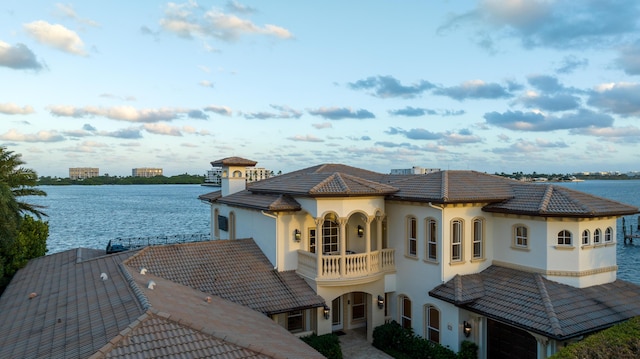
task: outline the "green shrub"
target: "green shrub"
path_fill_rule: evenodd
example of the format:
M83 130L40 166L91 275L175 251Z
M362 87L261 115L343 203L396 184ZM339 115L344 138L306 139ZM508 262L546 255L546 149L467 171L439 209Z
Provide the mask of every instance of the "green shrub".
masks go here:
M375 328L373 334L373 346L383 351L397 359L413 358L418 359L457 359L458 355L449 349L420 337L415 335L412 329L408 329L402 328L397 322L393 321Z
M576 358L585 359L597 358L599 359L614 358L619 359L636 358L640 357L640 317L635 317L623 323L621 323L603 331L593 334L581 341L572 344L562 349L550 358L557 359L572 359Z
M342 353L339 342L338 336L334 334L327 334L319 336L312 334L312 335L300 338L307 344L315 349L327 358L332 359L343 359Z
M461 344L461 348L459 353L458 354L458 359L477 359L478 357L478 353L477 353L479 348L477 344L473 342L465 340Z

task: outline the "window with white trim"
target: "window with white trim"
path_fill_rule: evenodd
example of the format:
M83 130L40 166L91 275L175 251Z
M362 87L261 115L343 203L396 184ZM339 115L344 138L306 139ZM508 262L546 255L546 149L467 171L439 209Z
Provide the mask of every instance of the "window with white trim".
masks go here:
M613 238L613 231L611 227L609 227L605 230L604 241L605 243L609 243L612 242Z
M309 252L312 253L316 253L316 228L309 228L308 234L309 242Z
M584 230L582 233L582 245L589 245L590 243L590 234L589 230Z
M425 338L430 341L436 343L440 343L440 312L435 306L431 305L425 305Z
M484 257L484 219L477 218L473 220L473 259L480 259Z
M408 217L407 222L407 255L414 257L418 256L417 255L417 221L415 217Z
M400 319L402 327L407 329L412 328L411 323L412 318L411 315L411 300L406 296L400 296Z
M339 253L339 224L332 220L325 220L323 226L322 230L323 238L323 254L334 253Z
M426 229L427 235L427 248L426 259L433 261L438 261L437 250L437 223L435 219L431 218L427 220L426 226L427 230Z
M291 332L300 332L304 330L304 313L301 309L296 311L288 312L287 315L287 330Z
M601 242L601 231L599 228L594 231L593 239L593 243L594 245L602 243Z
M520 248L528 248L528 229L526 226L522 225L518 225L514 226L514 246Z
M451 222L451 262L459 262L463 260L463 223L461 219L456 219Z
M572 244L572 235L570 231L566 230L563 230L558 233L557 239L557 243L558 245L571 246Z

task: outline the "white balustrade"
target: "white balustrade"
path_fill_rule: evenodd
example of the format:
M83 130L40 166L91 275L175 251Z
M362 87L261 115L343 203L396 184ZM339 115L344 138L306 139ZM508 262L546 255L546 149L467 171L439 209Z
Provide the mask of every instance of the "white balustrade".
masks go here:
M341 279L358 278L387 271L391 271L395 269L394 255L395 249L385 249L378 251L373 251L369 253L346 254L344 257L344 264L345 268L344 275L341 275L340 265L342 256L338 254L322 255L322 267L318 278L316 254L301 250L298 250L298 272L310 278L325 279ZM369 271L367 269L369 263Z

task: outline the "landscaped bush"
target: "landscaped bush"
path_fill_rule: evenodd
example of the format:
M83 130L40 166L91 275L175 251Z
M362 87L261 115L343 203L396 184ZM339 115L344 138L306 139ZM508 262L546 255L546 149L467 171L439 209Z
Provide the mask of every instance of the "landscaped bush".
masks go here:
M451 350L440 345L427 340L414 334L412 329L408 329L402 328L397 322L393 321L375 328L373 334L373 345L377 348L398 359L412 358L419 359L452 359L465 358L463 359L477 358L477 347L474 343L464 344L460 354L466 356L460 356ZM467 356L474 352L476 356Z
M338 336L334 334L327 334L319 336L312 334L312 335L300 338L305 342L327 358L332 359L343 359L342 353L339 342Z
M574 343L562 349L550 358L557 359L601 359L612 358L621 359L640 358L640 317L635 317L626 322L617 325L605 330L592 335L579 342Z

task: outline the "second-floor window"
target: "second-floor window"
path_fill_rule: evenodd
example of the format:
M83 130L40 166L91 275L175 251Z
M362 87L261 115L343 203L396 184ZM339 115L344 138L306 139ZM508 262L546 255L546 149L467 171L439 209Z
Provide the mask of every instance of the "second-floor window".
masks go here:
M483 258L484 248L484 220L479 218L478 219L474 219L473 224L473 258L478 259Z
M435 219L427 219L427 259L433 261L438 261L437 252L437 223Z
M417 254L417 221L415 217L408 217L407 240L407 255L415 257Z
M601 231L599 228L594 231L593 239L593 243L594 245L602 243L601 242Z
M338 253L339 249L339 227L337 223L331 220L325 220L323 226L322 230L323 240L323 253Z
M516 225L514 229L514 246L520 248L528 248L528 229L526 226L522 225Z
M582 233L582 245L589 245L590 243L590 233L588 230L584 230Z
M463 224L461 220L453 220L451 223L451 262L458 262L463 260Z
M612 242L613 237L612 236L612 229L613 228L609 227L605 230L604 241L605 243L610 242Z
M557 244L560 245L571 246L572 244L572 237L571 233L567 230L563 230L558 233L557 242Z
M312 253L316 253L316 229L314 228L310 228L308 237L309 239L309 252Z

